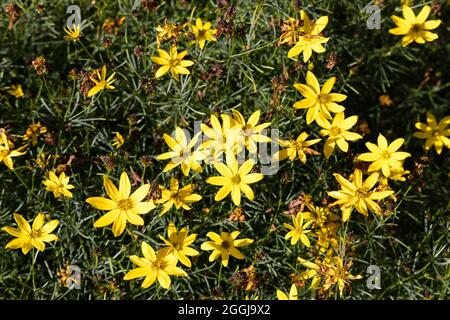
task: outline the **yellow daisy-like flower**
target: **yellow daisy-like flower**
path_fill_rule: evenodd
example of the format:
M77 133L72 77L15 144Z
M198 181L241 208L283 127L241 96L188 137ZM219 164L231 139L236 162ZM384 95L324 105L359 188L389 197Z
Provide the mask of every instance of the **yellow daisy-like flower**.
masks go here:
M168 227L168 240L161 236L158 237L169 247L169 253L173 254L182 264L190 268L192 266L191 262L188 257L191 256L195 256L200 255L198 251L189 246L196 240L197 234L188 235L188 229L184 226L179 232L173 222L171 222Z
M331 93L336 80L335 77L328 79L321 88L316 76L310 71L308 71L306 77L307 84L294 84L294 87L306 98L297 102L293 105L294 109L308 109L306 116L307 124L320 120L324 121L327 119L332 119L330 112L337 113L343 112L345 108L337 103L344 101L347 97L346 95L337 93Z
M272 124L269 122L263 123L258 125L260 117L260 109L251 114L247 122L244 118L242 114L238 111L233 109L233 120L236 121L241 128L241 134L244 138L244 142L247 149L250 153L257 153L257 143L267 143L273 141L269 137L262 135L262 131L269 127Z
M427 41L431 42L438 39L438 35L430 31L437 28L441 24L441 20L432 20L426 21L429 15L431 10L430 6L426 5L424 6L417 17L415 15L413 10L409 6L405 5L402 8L403 18L393 15L391 18L398 27L388 30L391 34L404 36L402 40L402 46L405 47L415 41L416 43L423 44Z
M302 10L301 13L301 20L303 20L303 34L299 38L297 42L294 47L289 50L288 55L289 58L294 58L303 53L303 60L305 64L310 58L313 52L319 53L323 53L327 50L321 45L328 42L329 38L324 37L320 34L325 28L328 23L328 17L324 16L320 17L317 21L313 22L311 21L306 12Z
M8 249L21 249L25 256L33 247L41 251L45 251L45 243L58 240L58 237L52 233L59 224L59 220L53 220L45 224L45 216L43 213L39 213L35 218L31 226L20 214L14 213L14 218L19 228L5 227L2 229L16 238L8 243L5 248Z
M163 170L163 172L167 172L180 165L182 171L185 176L188 176L191 169L197 172L202 172L202 167L199 163L199 161L203 160L206 156L204 152L198 150L192 151L198 140L201 133L198 133L188 142L186 135L183 129L176 127L175 134L175 139L164 133L163 137L166 143L172 151L161 154L156 157L157 160L166 160L170 159L170 161Z
M349 181L339 174L333 174L341 186L341 190L328 192L328 195L338 200L331 204L331 206L338 205L343 209L345 209L342 220L345 221L349 219L351 211L350 209L354 207L357 211L367 217L369 210L376 214L380 214L381 210L379 206L375 201L383 199L393 194L393 190L379 191L372 190L378 181L379 175L378 173L372 173L364 182L362 171L358 169L355 169L353 177L353 181Z
M237 160L234 156L226 156L226 164L217 162L213 164L215 168L221 175L207 178L206 182L213 185L222 186L215 196L215 201L220 201L226 197L230 192L233 203L237 206L239 206L241 202L241 192L243 192L249 200L253 201L254 197L254 193L249 184L255 183L263 179L263 175L259 173L250 173L254 165L254 161L250 159L245 162L239 167Z
M415 126L421 132L415 132L413 136L420 139L425 139L425 150L427 151L434 145L437 154L441 154L444 146L450 148L450 131L447 127L450 123L450 116L445 117L438 123L435 117L432 113L428 112L426 118L427 124L419 122L416 123Z
M19 84L13 84L7 92L11 95L18 99L24 96L23 89L22 91L22 86Z
M113 140L112 146L118 149L122 147L125 141L124 137L118 132L116 132L114 137Z
M290 289L289 294L287 294L282 291L278 289L276 292L276 293L278 300L298 300L298 292L297 288L295 284L292 284L291 288Z
M63 37L65 38L64 39L68 41L72 40L73 41L79 41L81 34L81 29L80 25L73 25L72 27L66 26L64 29L64 30L67 35Z
M11 170L15 169L14 168L14 164L12 158L15 157L20 156L25 154L27 152L25 152L20 151L27 147L23 146L15 150L13 150L14 148L13 144L8 140L5 129L0 128L0 163L2 162Z
M155 202L158 204L164 204L163 209L160 213L160 216L164 214L168 211L175 205L176 209L182 208L186 210L190 210L192 208L187 204L190 202L196 202L201 200L203 198L200 195L193 193L194 189L194 184L189 184L185 186L180 189L178 180L174 178L171 178L170 185L170 190L166 189L165 187L160 185L161 193L161 198Z
M112 229L114 236L118 237L124 232L127 222L131 224L140 226L144 225L144 221L139 215L147 213L156 207L155 206L152 200L146 202L142 201L145 199L150 188L150 184L145 184L138 188L134 193L130 195L131 191L131 184L128 176L125 171L120 175L119 189L114 185L108 177L104 176L103 178L103 182L106 192L110 199L101 197L90 197L85 201L97 209L109 211L94 223L94 227L98 228L113 224Z
M167 40L174 39L174 40L176 44L177 39L182 33L183 28L186 26L186 23L180 25L172 23L164 22L165 23L161 26L157 26L156 28L157 34L157 47L160 48L160 43L161 45L162 40Z
M290 230L285 236L285 240L291 239L291 245L295 245L300 240L306 247L310 248L310 241L306 234L312 231L307 229L314 223L314 220L310 220L304 223L305 218L305 214L302 212L300 212L296 215L292 215L292 219L293 225L290 225L286 223L283 224L286 228Z
M320 132L320 136L328 136L324 146L324 154L326 158L330 157L336 145L344 152L348 152L349 145L347 141L355 141L362 138L362 136L356 133L348 131L355 125L358 120L358 116L351 116L346 119L343 112L335 115L331 123L328 120L319 118L317 123L323 128Z
M157 49L160 56L158 57L154 56L150 59L161 66L156 72L155 77L157 78L161 77L170 71L173 78L177 81L179 81L179 75L182 74L186 75L190 74L189 70L186 68L191 66L195 63L190 60L182 60L188 53L187 49L181 52L177 52L177 47L173 46L168 53L162 49Z
M242 133L242 127L240 123L234 120L227 114L221 114L222 122L222 126L219 120L215 115L211 115L210 120L212 128L205 124L201 123L201 130L209 139L201 144L200 149L208 151L212 154L212 151L217 152L216 156L221 155L225 153L226 155L230 154L234 155L239 153L245 145L245 138Z
M305 164L307 160L306 154L311 154L315 155L320 154L309 147L313 145L318 143L321 139L306 140L310 136L305 132L303 132L295 139L286 140L278 139L279 145L286 149L276 152L273 156L275 160L279 160L281 161L288 158L293 161L297 156L301 162Z
M169 289L171 284L170 276L187 276L187 273L180 268L176 266L178 259L172 254L170 254L168 248L159 249L156 254L152 247L146 242L142 242L141 249L144 257L140 257L135 255L130 256L130 260L139 267L131 270L124 276L123 280L130 280L138 278L145 277L141 287L146 288L150 287L157 280L162 288Z
M343 257L337 256L332 258L330 262L324 264L326 268L325 269L326 276L325 277L325 282L323 288L324 290L328 290L332 285L337 285L341 297L346 286L348 286L351 280L355 280L362 279L362 275L352 275L349 270L352 266L352 262L350 259L345 265L343 262Z
M390 177L391 173L391 170L397 171L401 171L402 167L402 161L411 155L410 153L397 151L403 144L405 140L401 138L394 140L390 145L382 134L379 134L377 142L378 146L367 141L366 146L370 152L361 154L356 158L359 160L368 162L372 162L368 169L369 172L373 172L378 171L381 169L382 173L385 177Z
M234 231L230 233L222 232L221 235L213 232L208 232L206 236L213 241L206 241L201 245L201 249L207 251L213 251L208 258L211 263L221 256L222 265L226 267L228 266L229 258L230 255L240 260L244 259L244 255L236 248L247 246L254 242L254 240L247 238L241 239L237 239L241 231Z
M217 39L213 36L216 34L217 30L215 29L211 29L212 23L208 22L203 23L201 19L202 18L197 18L196 21L195 25L191 25L191 27L192 31L195 36L196 40L198 43L201 50L204 48L206 41L217 41Z
M59 178L53 171L49 171L49 178L43 181L43 183L46 187L46 191L53 192L54 197L57 198L63 196L67 197L72 198L72 194L69 190L74 188L74 186L70 184L69 185L69 181L70 177L66 177L64 172L60 172Z
M90 80L95 83L94 87L90 89L87 96L90 97L106 89L109 90L115 89L115 87L111 84L116 80L114 79L115 73L114 71L107 79L106 76L106 65L102 65L101 74L97 68L96 72L97 78L89 77Z

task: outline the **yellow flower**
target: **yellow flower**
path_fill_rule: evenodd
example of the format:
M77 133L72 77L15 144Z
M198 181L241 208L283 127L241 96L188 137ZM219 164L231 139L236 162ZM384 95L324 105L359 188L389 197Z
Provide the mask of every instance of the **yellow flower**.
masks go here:
M159 236L169 248L169 253L171 253L184 265L190 268L192 266L188 256L195 256L200 255L198 251L189 246L196 240L197 234L192 234L188 236L188 229L184 226L179 232L172 221L168 227L168 235L169 239L167 241L163 236Z
M330 112L337 113L343 112L346 108L336 103L344 101L347 97L346 95L337 93L331 93L336 80L335 76L326 81L321 89L318 81L315 75L310 71L308 71L306 77L307 84L294 84L294 87L306 98L297 102L293 105L294 109L308 109L306 116L307 124L320 120L324 121L327 119L332 119Z
M352 261L350 260L344 265L342 257L337 256L332 258L331 262L325 264L326 268L326 273L325 282L323 288L324 290L328 290L332 286L337 284L340 296L342 296L346 285L347 287L351 280L363 279L361 275L352 275L349 270L352 265Z
M177 262L177 258L172 254L168 253L170 251L166 248L160 249L155 253L151 246L145 242L142 242L141 249L144 257L139 257L135 255L130 256L130 260L139 267L131 270L124 276L124 280L130 280L143 277L145 278L141 286L143 288L149 288L157 280L163 289L169 289L171 284L170 275L179 276L187 276L187 273L180 268L176 266Z
M22 88L23 87L19 84L13 84L7 92L11 95L18 99L19 98L23 97L24 95Z
M38 123L33 123L29 125L27 129L22 138L25 141L31 140L31 142L33 146L37 145L39 135L47 133L47 127L42 125L40 122L36 122Z
M97 209L109 211L94 223L94 228L104 227L113 223L112 229L114 236L118 237L124 232L127 221L131 224L140 226L144 225L144 221L139 215L147 213L155 208L153 201L143 202L150 188L150 184L145 184L138 188L134 193L130 195L131 191L131 186L130 181L125 171L120 175L119 189L114 185L108 177L104 176L103 178L103 182L106 192L110 199L101 197L90 197L85 201Z
M190 60L182 60L188 54L187 49L181 52L177 52L177 48L178 47L174 46L170 49L169 53L162 49L157 49L160 56L158 57L154 56L150 59L161 66L156 72L155 77L157 78L161 77L170 71L173 78L177 81L179 81L179 75L182 74L186 75L191 74L187 68L195 63Z
M112 145L113 146L117 149L118 149L123 146L123 145L125 141L123 136L118 132L116 132L115 137L114 136Z
M298 257L298 261L305 267L308 269L299 275L300 279L306 280L311 279L312 279L311 283L310 288L316 289L319 288L320 283L322 279L322 274L321 270L326 270L323 263L317 257L315 263L306 260L302 258Z
M279 144L286 149L279 151L274 154L274 159L282 161L287 158L291 161L298 157L301 162L305 164L307 160L306 157L306 153L311 154L320 154L308 147L318 143L321 139L306 140L309 136L305 131L298 136L296 140L290 139L289 141L280 139L278 139Z
M41 251L45 251L45 242L49 242L58 240L58 237L52 233L59 224L59 220L53 220L45 224L45 216L43 213L39 213L34 220L32 226L24 219L22 215L14 213L14 218L19 228L7 227L2 228L4 231L17 238L11 241L6 245L5 249L21 249L25 256L33 247Z
M307 230L315 220L310 220L304 223L304 212L300 212L296 215L292 215L293 226L286 223L283 224L286 228L290 230L285 236L285 240L291 239L291 245L296 245L299 239L306 247L310 248L310 242L306 234L312 231L311 230Z
M111 90L116 88L111 84L116 80L114 79L115 73L114 71L107 79L106 76L106 67L104 64L102 67L101 74L97 69L96 71L97 79L93 78L94 77L89 77L90 80L95 83L95 86L89 90L88 94L88 98L96 94L105 89Z
M70 26L65 27L64 30L67 35L65 36L64 37L65 40L70 41L70 40L75 41L79 41L81 33L81 29L80 25L73 25L73 27L68 27Z
M245 138L242 134L242 127L240 123L234 120L226 114L221 114L222 122L222 126L216 115L211 115L210 120L212 128L205 124L201 123L201 130L209 139L201 144L200 149L205 150L209 150L211 155L214 150L217 156L221 155L224 153L233 155L239 153L242 149L245 143Z
M402 167L402 161L407 158L411 156L411 154L406 152L397 152L404 142L403 138L396 139L392 143L388 145L388 142L385 137L381 134L379 134L377 142L378 146L367 141L366 146L370 152L361 154L356 158L359 160L368 162L372 162L368 168L368 172L372 172L379 171L381 168L382 173L385 177L389 177L392 171L390 170L401 171Z
M172 151L161 154L156 157L157 160L166 160L170 159L170 161L163 170L163 172L167 172L180 165L182 171L185 176L188 176L191 169L197 172L202 172L202 166L197 162L202 160L207 156L202 151L192 150L199 138L201 133L196 134L188 144L188 142L184 130L176 126L175 136L174 140L170 135L164 134L163 137L166 143Z
M324 154L326 158L330 157L336 145L344 152L348 151L349 146L347 141L354 141L362 138L362 136L356 133L348 131L355 125L358 119L358 116L351 116L346 119L343 112L335 115L335 116L331 123L328 120L319 118L318 124L323 128L320 132L320 136L328 136L324 146Z
M429 150L433 145L437 153L437 154L441 154L442 150L444 146L450 148L450 138L446 138L450 136L450 131L447 127L450 123L450 116L445 117L437 123L436 119L432 113L427 112L427 124L419 122L415 123L415 127L422 132L415 132L413 136L420 139L426 139L425 144L425 150Z
M427 41L433 41L438 39L438 35L429 31L437 28L441 24L441 20L432 20L426 21L429 15L431 10L430 6L426 5L424 6L417 17L415 15L412 9L405 4L402 8L403 14L403 18L394 15L391 17L397 27L389 30L390 33L396 35L403 35L402 46L405 47L415 41L416 43L423 44Z
M278 300L298 300L298 292L297 288L295 284L292 284L291 289L290 287L289 295L278 289L276 292Z
M49 178L44 181L43 182L43 183L46 187L47 192L48 191L53 192L55 198L58 198L62 196L72 198L72 194L69 190L74 188L74 186L70 184L69 185L69 181L70 177L66 177L64 172L60 173L59 177L57 177L55 173L51 170L49 173Z
M195 25L191 25L191 27L192 31L195 36L196 40L198 43L201 50L204 48L206 41L214 41L218 40L213 36L216 34L217 30L215 29L211 29L211 23L207 22L203 24L201 18L197 18L196 21Z
M14 168L14 164L12 158L23 155L27 152L20 152L27 146L23 146L15 150L13 150L14 146L12 144L8 139L6 135L6 131L5 130L0 128L0 163L2 162L11 170L15 169Z
M309 60L311 56L313 51L317 53L323 53L327 50L321 44L328 42L329 38L321 36L321 33L328 23L328 17L324 16L320 17L317 21L311 22L306 12L302 10L301 13L301 20L303 20L303 34L299 38L297 42L294 47L289 50L288 55L289 58L293 58L298 56L299 54L303 53L303 60L305 63Z
M335 173L334 176L341 186L341 190L328 192L330 197L337 199L331 206L340 205L342 209L349 209L344 212L342 220L346 222L349 218L351 212L350 208L355 208L360 213L366 216L368 215L368 209L376 214L381 214L381 210L378 204L373 200L381 200L395 193L391 190L381 191L372 190L378 181L379 175L378 173L372 173L364 182L362 171L358 169L355 169L353 177L353 181L349 181L339 174Z
M222 186L215 196L215 201L220 201L226 197L230 192L233 203L237 206L239 206L241 202L241 192L243 192L249 200L253 201L254 197L253 191L250 187L249 184L255 183L263 179L263 175L259 173L250 173L254 165L254 161L250 159L245 162L239 167L237 160L234 156L226 156L226 164L217 162L213 164L215 168L221 175L207 178L206 182L213 185Z
M284 21L282 26L281 27L282 34L279 39L278 43L279 45L283 44L287 44L292 45L298 42L300 38L300 36L304 35L304 32L303 21L290 17L289 16L288 20Z
M180 25L172 23L164 22L165 23L161 26L157 26L156 28L157 34L157 47L160 48L160 43L161 45L162 40L168 40L172 39L176 42L177 38L182 34L182 29L187 25L185 24Z
M268 137L261 134L264 129L268 128L272 123L268 122L257 125L259 121L260 115L260 109L251 114L247 122L241 113L233 108L233 120L236 121L241 128L241 134L244 138L244 142L247 149L250 153L257 153L257 147L256 143L272 142L271 138Z
M161 189L161 198L155 202L158 204L164 204L163 209L160 213L161 216L171 209L174 204L177 210L181 207L186 210L190 210L192 208L188 206L188 202L196 202L201 200L203 198L200 195L193 193L194 189L194 184L189 184L179 189L179 183L177 179L171 177L170 186L170 191L163 186L159 186Z
M230 255L240 260L244 259L243 254L236 248L247 246L254 242L254 240L248 238L240 239L236 239L240 233L240 231L234 231L230 233L222 232L221 235L213 232L208 232L206 236L214 241L206 241L201 245L201 249L207 251L213 251L209 257L209 261L212 262L216 260L220 256L222 260L222 265L226 267L228 266L229 258Z

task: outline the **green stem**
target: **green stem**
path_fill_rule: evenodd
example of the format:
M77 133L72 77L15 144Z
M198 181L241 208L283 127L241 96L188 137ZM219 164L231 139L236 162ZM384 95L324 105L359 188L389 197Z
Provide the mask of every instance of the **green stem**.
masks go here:
M33 298L34 298L36 290L35 281L35 274L34 270L35 258L35 250L33 247L32 251L32 255L31 272L32 282L33 294ZM37 258L37 255L36 256Z
M18 179L24 187L28 189L28 187L23 180L18 174L16 170L14 169L12 170Z

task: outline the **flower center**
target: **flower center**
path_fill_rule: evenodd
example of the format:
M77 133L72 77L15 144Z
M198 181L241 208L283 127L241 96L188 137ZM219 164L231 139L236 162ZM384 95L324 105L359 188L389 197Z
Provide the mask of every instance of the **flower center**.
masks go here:
M40 231L36 230L31 230L30 234L29 232L29 237L32 239L36 239L40 237Z
M332 126L329 131L330 132L330 136L336 136L340 134L341 133L341 129L339 127L333 126Z
M384 151L381 156L382 156L382 158L387 160L388 159L390 158L390 153L388 151Z
M155 260L157 261L153 262L153 268L161 270L165 269L167 265L167 262L164 260Z
M8 155L9 154L9 150L5 149L6 150L0 150L0 159L2 159Z
M369 191L364 188L358 188L355 193L355 196L359 199L363 199L367 198L367 197L369 193Z
M225 249L229 249L231 247L230 243L226 240L224 240L223 242L222 240L221 247Z
M325 104L330 102L331 100L330 96L327 94L319 94L317 97L317 101L321 104Z
M241 177L238 175L236 175L232 177L232 183L235 184L239 184L241 181Z
M125 199L122 199L118 201L117 205L120 210L126 211L133 208L134 206L133 200L132 200L129 198Z
M419 33L424 29L422 24L414 24L413 26L412 24L411 31L414 33Z

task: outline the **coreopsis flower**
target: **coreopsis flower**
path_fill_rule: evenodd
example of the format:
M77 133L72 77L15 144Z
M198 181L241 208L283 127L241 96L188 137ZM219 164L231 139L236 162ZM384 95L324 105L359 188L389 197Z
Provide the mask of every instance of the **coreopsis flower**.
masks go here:
M95 83L95 86L90 89L87 96L90 97L106 89L109 90L115 89L115 87L111 84L116 80L114 79L115 73L114 71L107 79L106 76L106 65L102 65L101 74L97 68L96 73L97 79L93 77L89 76L90 80Z
M107 194L110 199L102 197L91 197L85 200L96 209L109 211L94 223L94 227L98 228L113 224L112 229L114 236L118 237L124 232L127 222L131 224L140 226L144 225L144 221L139 215L145 214L155 208L153 200L147 201L143 201L146 197L150 189L150 184L145 184L139 187L135 192L130 195L131 191L131 184L126 172L123 172L120 177L119 185L119 189L115 186L109 178L105 176L103 178L103 183Z
M19 84L13 84L7 92L12 96L13 96L17 99L18 99L24 96L23 89L22 91L22 86Z
M234 231L230 233L222 232L221 235L213 232L208 232L206 236L213 241L206 241L201 245L201 249L207 251L212 251L209 257L209 261L212 262L221 256L222 265L226 267L228 266L229 258L230 255L240 260L244 259L244 255L236 248L247 246L254 242L254 240L247 238L241 239L237 239L241 231Z
M372 162L368 168L368 172L375 172L380 170L385 177L389 177L392 171L390 170L401 171L402 165L402 161L411 155L410 153L397 151L403 144L405 140L401 138L394 140L390 145L382 134L379 134L377 141L378 145L368 142L367 141L366 146L370 152L361 154L356 158L359 160L368 162Z
M381 214L381 210L379 206L375 201L383 199L395 193L391 190L378 191L373 189L378 181L379 175L377 172L373 173L364 181L362 171L356 168L353 175L353 180L349 181L339 174L335 173L334 176L342 188L338 191L332 191L327 194L333 198L338 199L330 206L339 205L343 209L349 209L354 207L357 211L365 216L368 216L368 210L376 214ZM351 210L344 211L342 220L347 221L350 216Z
M45 224L45 216L43 213L39 213L35 218L31 227L21 214L14 213L14 218L19 228L5 227L2 229L16 238L8 243L5 248L8 249L21 249L25 256L33 247L41 251L45 251L45 243L58 240L58 238L53 232L59 224L59 220L53 220Z
M15 157L20 156L25 154L27 152L22 152L22 150L27 146L23 146L19 148L14 150L14 146L11 141L7 138L6 132L5 130L0 128L0 163L2 162L11 170L15 169L14 168L14 164L12 158Z
M328 290L332 286L337 285L339 293L342 297L345 287L350 285L350 281L359 279L363 279L361 275L352 275L349 270L352 265L352 260L350 260L344 265L343 258L339 256L334 256L329 263L325 264L326 268L325 274L325 281L323 287L324 290Z
M181 35L186 24L182 24L180 25L172 23L164 22L164 24L156 27L157 35L157 47L160 48L160 43L161 45L162 40L169 40L173 39L175 43L176 43L179 36Z
M72 27L68 26L65 27L64 30L66 34L64 37L65 40L70 41L79 41L81 34L81 26L76 24L75 23Z
M355 141L362 138L362 136L356 133L348 131L355 125L358 120L358 116L351 116L346 119L343 112L336 114L331 123L325 119L319 118L318 122L319 126L323 128L320 132L320 136L328 136L324 146L324 154L326 158L330 157L336 145L344 152L348 151L349 146L347 141Z
M197 234L192 234L188 235L188 229L185 227L178 231L175 225L171 222L168 227L168 240L161 236L158 237L169 247L169 253L173 254L182 264L190 268L192 265L189 256L195 256L199 255L199 252L191 247L190 247L197 237Z
M246 161L240 166L234 156L226 156L226 164L217 162L213 163L214 167L221 175L207 178L206 182L213 185L222 186L215 196L215 201L220 201L226 197L231 193L232 202L237 206L239 206L241 202L241 193L242 191L249 200L253 201L254 197L254 193L249 184L255 183L263 179L263 175L259 173L250 173L254 165L254 161L250 159Z
M346 95L337 93L331 93L336 80L335 77L328 79L321 88L316 76L309 70L306 75L307 84L294 84L294 87L306 98L297 102L293 105L294 109L308 109L306 116L307 124L320 120L324 121L327 119L332 119L330 112L337 113L343 112L345 108L337 103L344 101L347 97Z
M197 150L192 151L198 140L201 133L198 133L188 142L185 131L177 126L175 132L175 136L173 139L170 135L164 134L163 138L168 146L172 151L167 152L157 156L157 160L170 160L164 168L162 172L167 172L180 165L182 171L185 176L188 176L191 169L197 172L202 172L202 167L199 163L199 161L203 160L206 156L204 152Z
M397 27L389 30L391 34L404 36L402 40L402 46L405 47L415 41L416 43L423 44L428 41L430 42L438 39L438 35L430 31L436 29L441 24L441 20L432 20L426 21L429 15L431 10L430 6L425 5L417 16L415 15L413 10L407 5L402 6L403 18L393 15L391 17Z
M219 120L215 115L211 115L210 120L212 128L205 124L201 123L201 130L209 139L201 144L200 149L205 150L213 150L217 153L216 156L221 155L224 153L227 155L231 154L232 155L238 154L242 149L245 144L245 138L242 134L242 127L239 122L235 121L229 116L226 114L221 114L222 122L222 126Z
M326 270L325 269L323 264L318 257L317 259L316 257L315 262L311 262L304 259L298 256L298 260L305 268L306 266L307 270L301 273L300 272L299 278L303 280L307 280L312 279L310 286L310 288L315 289L319 288L320 283L322 280L322 274L323 276L322 270Z
M286 149L284 149L275 153L273 157L275 160L279 160L281 161L288 158L292 161L297 157L301 162L305 164L307 160L306 154L315 155L319 154L318 152L308 147L318 143L322 139L318 139L306 140L309 136L306 132L302 132L296 139L282 140L284 139L278 139L278 143Z
M41 135L47 133L47 127L43 125L39 122L35 123L33 123L29 125L26 131L22 137L23 141L27 141L31 140L31 142L33 146L37 145L39 135Z
M118 149L122 147L125 141L124 137L118 132L116 132L114 137L113 140L112 146Z
M203 23L201 19L202 18L197 18L196 21L195 25L191 25L192 32L196 38L196 42L198 42L199 47L201 50L204 48L206 41L217 41L217 40L214 35L216 34L217 30L211 28L212 24L208 22Z
M157 78L161 77L170 71L173 78L177 81L179 81L179 75L181 74L186 75L190 74L189 70L186 68L191 66L195 63L190 60L182 60L188 54L187 50L177 52L177 47L173 46L168 53L162 49L157 49L160 56L158 57L154 56L150 58L152 61L162 66L155 72L155 77Z
M173 254L169 253L168 248L164 248L157 251L156 253L150 245L144 241L141 246L143 257L141 257L134 255L130 256L130 260L139 267L129 271L124 277L123 280L130 280L138 278L145 277L141 287L146 288L150 287L157 280L162 288L169 289L171 284L170 276L187 276L187 273L180 268L176 266L178 259Z
M268 143L272 141L270 138L262 134L262 131L269 127L272 124L269 122L263 123L258 125L259 120L260 116L260 109L251 114L247 122L241 113L233 108L233 120L236 121L241 128L241 133L244 137L244 142L247 149L250 153L257 153L257 143Z
M291 45L293 45L298 42L300 38L304 33L304 25L302 20L294 19L296 18L289 17L288 20L284 21L282 26L281 27L282 34L281 35L278 42L278 45L286 44Z
M191 210L191 208L187 203L200 201L203 198L200 195L193 193L194 189L194 184L189 184L185 186L180 189L178 180L174 178L171 178L170 185L170 190L165 188L164 186L158 186L161 190L161 198L156 201L156 204L163 204L163 208L159 214L162 215L169 211L174 205L177 209L182 208L186 210Z
M450 123L450 116L445 117L438 123L435 117L431 112L427 112L426 120L427 124L419 122L416 123L415 126L420 131L413 134L414 137L421 139L425 139L425 150L427 151L434 145L437 154L441 154L442 150L444 146L450 148L450 131L447 127Z
M302 10L301 13L301 20L303 20L303 34L299 38L294 47L289 50L288 55L289 58L294 58L303 53L303 59L304 63L308 62L313 52L319 53L323 53L327 50L321 45L328 42L329 38L324 37L320 34L325 28L328 23L328 16L323 16L313 22L309 18L306 12Z
M66 177L64 172L60 172L59 178L52 170L51 172L50 170L48 179L44 180L43 183L46 187L46 191L52 192L55 198L63 197L67 197L72 198L72 194L69 190L74 188L74 186L70 184L69 185L70 176Z
M287 294L282 291L278 289L276 292L276 293L278 300L298 300L298 292L297 288L295 284L292 284L291 288L290 289L289 294Z
M314 223L314 220L304 221L304 212L300 212L296 215L292 215L292 219L293 225L290 225L284 222L283 224L286 228L290 230L285 236L285 240L291 239L291 245L295 245L300 240L306 247L310 248L310 241L307 235L312 230L308 230L310 226Z

